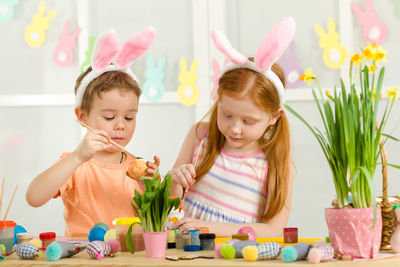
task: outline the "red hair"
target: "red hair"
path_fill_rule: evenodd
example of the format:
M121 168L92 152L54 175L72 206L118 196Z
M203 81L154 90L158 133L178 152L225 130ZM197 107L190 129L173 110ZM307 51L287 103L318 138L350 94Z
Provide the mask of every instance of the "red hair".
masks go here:
M280 116L274 125L268 127L258 141L258 143L263 150L268 163L268 177L269 191L266 184L266 191L269 195L270 201L267 212L259 215L265 221L271 219L281 211L285 204L291 176L290 137L289 127L287 118L284 112L281 112ZM264 75L249 69L243 68L239 68L228 71L220 77L218 93L219 99L225 94L231 97L241 98L245 95L250 97L256 105L270 114L276 114L280 108L280 99L277 91L271 82ZM204 158L196 170L197 180L201 179L212 167L225 142L225 137L219 130L217 124L217 114L218 100L209 112L210 116L208 134L208 141L203 154ZM284 72L279 65L275 64L271 67L285 86ZM266 133L270 138L263 137Z

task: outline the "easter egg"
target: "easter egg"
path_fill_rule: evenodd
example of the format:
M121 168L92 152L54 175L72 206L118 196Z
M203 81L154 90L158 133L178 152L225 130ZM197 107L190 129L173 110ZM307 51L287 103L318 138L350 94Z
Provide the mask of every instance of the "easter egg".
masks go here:
M95 241L104 241L104 237L106 233L106 232L103 228L97 227L95 227L91 229L89 233L88 238L90 242Z
M254 230L253 229L253 228L246 226L248 227L243 227L239 229L238 234L248 234L249 238L248 240L252 240L255 241L256 239L256 234Z
M131 178L136 180L145 175L147 168L146 161L143 159L136 158L130 165L128 169L128 176L132 177Z
M14 228L14 239L13 244L14 246L17 242L17 234L20 233L25 233L27 232L25 228L19 225L16 225Z

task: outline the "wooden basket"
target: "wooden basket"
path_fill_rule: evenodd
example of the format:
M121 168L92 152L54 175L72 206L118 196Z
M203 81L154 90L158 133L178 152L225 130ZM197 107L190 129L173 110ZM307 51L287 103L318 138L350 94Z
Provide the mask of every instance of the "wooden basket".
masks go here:
M397 225L397 221L396 216L392 208L394 204L400 203L400 196L393 196L389 198L387 192L388 183L387 178L387 165L385 164L387 161L386 152L385 148L383 144L383 137L380 142L381 150L382 169L383 183L382 187L383 194L380 198L383 200L377 204L380 205L382 214L382 234L381 245L380 250L390 250L391 248L390 241L391 237L395 230Z

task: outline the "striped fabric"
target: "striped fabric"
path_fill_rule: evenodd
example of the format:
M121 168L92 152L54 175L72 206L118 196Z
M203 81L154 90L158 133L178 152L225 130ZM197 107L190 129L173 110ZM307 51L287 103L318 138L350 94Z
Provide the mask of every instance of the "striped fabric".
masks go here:
M105 256L109 256L107 255L111 254L111 249L110 245L103 241L91 241L86 247L86 251L90 257L94 258L95 259L100 259L104 257Z
M265 190L267 171L267 162L264 154L262 151L249 155L240 156L231 154L223 150L218 156L214 164L206 175L199 181L189 188L187 195L184 202L185 217L194 218L208 221L224 223L252 223L260 221L260 213L264 212L267 197ZM193 155L193 163L199 147L198 143ZM203 139L203 149L207 140L207 135ZM199 156L198 165L203 158L202 154Z
M325 260L332 259L334 255L334 251L333 247L329 244L322 244L316 247L321 251L321 260Z
M281 251L281 245L275 242L265 242L267 243L263 243L257 246L258 250L258 259L261 260L272 260L278 257Z

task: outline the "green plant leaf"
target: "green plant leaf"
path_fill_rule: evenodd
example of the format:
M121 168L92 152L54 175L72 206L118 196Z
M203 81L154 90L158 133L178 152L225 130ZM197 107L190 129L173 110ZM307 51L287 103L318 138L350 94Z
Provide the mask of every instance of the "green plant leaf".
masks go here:
M126 247L128 251L132 254L134 254L134 245L132 237L132 229L135 224L140 224L139 222L135 222L131 224L127 232L126 237Z

